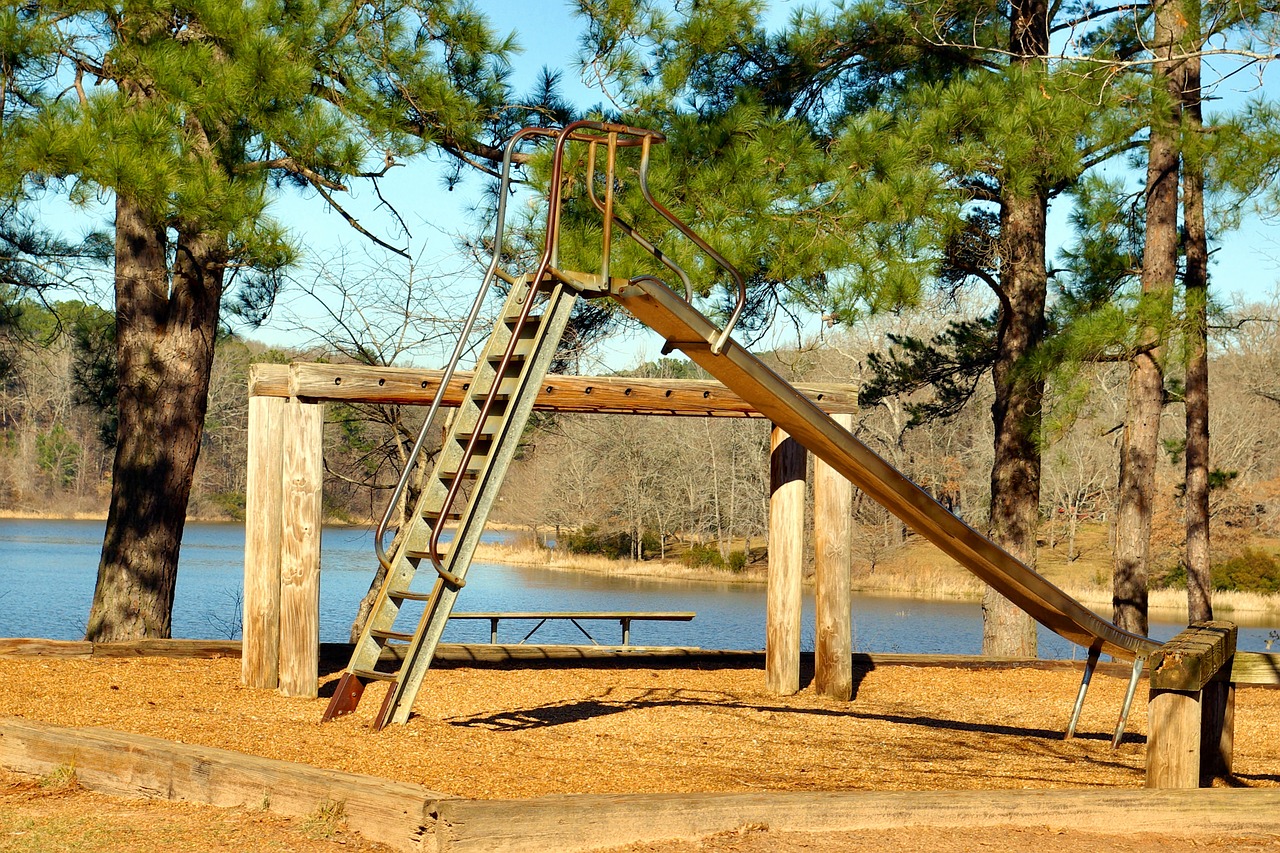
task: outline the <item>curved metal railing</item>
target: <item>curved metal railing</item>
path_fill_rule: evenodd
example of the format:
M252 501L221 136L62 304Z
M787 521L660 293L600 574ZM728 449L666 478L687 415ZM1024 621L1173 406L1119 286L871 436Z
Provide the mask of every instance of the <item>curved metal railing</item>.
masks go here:
M458 364L464 354L487 295L494 281L500 274L499 269L504 235L506 210L513 156L518 143L526 137L549 134L545 128L525 128L515 134L508 142L504 151L495 221L495 234L493 255L483 280L463 325L452 353L445 366L441 381L386 509L376 528L374 538L375 552L380 564L390 572L393 568L393 560L384 547L384 541L397 507L405 494L418 461L422 457L430 429L439 411ZM461 579L437 566L442 577L459 587L463 585Z
M495 380L486 394L458 466L459 476L453 478L431 533L426 552L440 578L460 589L465 580L445 568L440 543L450 509L461 493L462 474L475 456L484 428L498 397L500 380L512 363L522 331L529 320L539 287L558 264L560 226L564 191L564 153L569 142L588 142L587 194L594 207L601 213L603 226L601 275L606 285L609 280L612 230L615 225L642 248L679 277L684 286L686 301L692 303L693 289L688 272L614 212L614 190L616 149L640 147L639 184L643 198L651 207L734 279L739 294L728 322L710 348L713 354L721 354L747 302L745 282L738 270L673 213L654 198L648 183L652 143L666 141L658 131L584 119L567 125L558 131L540 127L525 127L511 137L504 150L496 213L493 255L454 348L403 471L375 531L375 551L380 564L390 572L395 563L383 544L397 507L405 495L414 470L425 449L428 433L439 411L481 311L485 299L496 278L519 284L500 269L513 155L520 141L535 136L554 137L544 246L535 273L525 280L528 292L518 316L510 326L510 339L495 369ZM607 145L606 196L601 200L595 192L596 147Z

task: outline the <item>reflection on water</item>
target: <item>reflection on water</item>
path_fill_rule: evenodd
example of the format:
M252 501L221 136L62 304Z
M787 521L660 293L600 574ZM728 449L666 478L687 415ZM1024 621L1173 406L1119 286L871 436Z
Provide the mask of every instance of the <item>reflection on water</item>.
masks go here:
M459 600L459 611L694 611L699 615L690 623L634 623L631 641L638 644L695 646L724 649L762 649L764 644L765 589L758 586L624 579L538 568L476 563L470 571L466 589ZM0 520L0 636L81 639L92 596L103 528L103 522ZM224 638L237 633L242 586L244 533L240 524L188 524L185 532L174 610L173 636L193 638ZM978 603L929 601L864 595L854 599L854 651L871 652L978 654L981 646L981 618ZM374 568L370 531L364 529L326 528L323 534L321 588L321 640L345 642L356 604L368 588ZM451 622L444 639L453 642L488 642L488 622ZM1268 631L1280 624L1273 616L1241 628L1241 649L1264 650ZM1042 628L1040 638L1042 657L1083 657L1082 650ZM548 623L535 634L536 641L577 643L585 640L573 625ZM588 622L586 626L601 643L618 643L621 632L616 624ZM499 641L518 642L533 625L520 621L501 624ZM813 601L806 593L803 648L813 648ZM1179 623L1152 623L1152 636L1165 640L1181 629Z

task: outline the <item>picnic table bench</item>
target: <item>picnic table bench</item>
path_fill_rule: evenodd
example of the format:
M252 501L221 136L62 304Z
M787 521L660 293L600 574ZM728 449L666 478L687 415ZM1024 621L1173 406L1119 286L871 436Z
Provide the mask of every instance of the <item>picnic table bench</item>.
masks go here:
M567 612L481 612L455 613L450 616L450 620L488 620L490 624L490 644L497 644L498 623L503 620L514 620L537 621L536 625L520 640L519 644L525 643L542 625L551 620L569 621L582 632L593 645L601 645L580 623L586 621L619 621L622 631L622 645L630 645L630 630L632 621L690 621L696 616L696 612L632 612L628 611L606 612Z

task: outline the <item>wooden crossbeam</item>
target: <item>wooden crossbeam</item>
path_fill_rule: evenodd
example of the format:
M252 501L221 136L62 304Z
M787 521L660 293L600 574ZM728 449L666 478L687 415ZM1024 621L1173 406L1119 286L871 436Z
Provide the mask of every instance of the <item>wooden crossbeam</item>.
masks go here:
M586 377L549 374L534 405L536 410L587 413L716 417L763 417L759 412L719 382L708 380L653 379L630 377ZM429 406L443 379L443 371L338 364L296 363L289 365L261 364L252 366L249 385L250 396L295 397L308 402L354 402ZM856 388L846 385L799 384L795 387L830 413L854 413L858 408ZM454 407L462 401L473 376L467 371L454 374L443 403Z

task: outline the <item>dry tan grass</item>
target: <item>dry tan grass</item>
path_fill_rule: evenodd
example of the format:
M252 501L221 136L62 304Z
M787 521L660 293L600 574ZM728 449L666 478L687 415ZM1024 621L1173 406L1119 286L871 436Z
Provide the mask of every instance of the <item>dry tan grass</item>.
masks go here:
M981 597L984 585L973 575L925 541L914 540L874 566L854 565L853 588L858 593L932 599L975 600ZM549 550L530 545L481 545L476 559L562 570L586 571L610 576L724 583L765 583L768 574L762 565L754 565L739 573L712 567L693 568L675 560L638 562ZM1041 548L1038 570L1071 596L1104 615L1111 609L1110 554L1104 529L1087 528L1079 536L1080 557L1067 561L1064 548ZM1215 610L1225 614L1280 614L1280 595L1227 591L1217 591L1213 596ZM1152 589L1149 608L1165 614L1186 614L1186 592L1179 589Z

